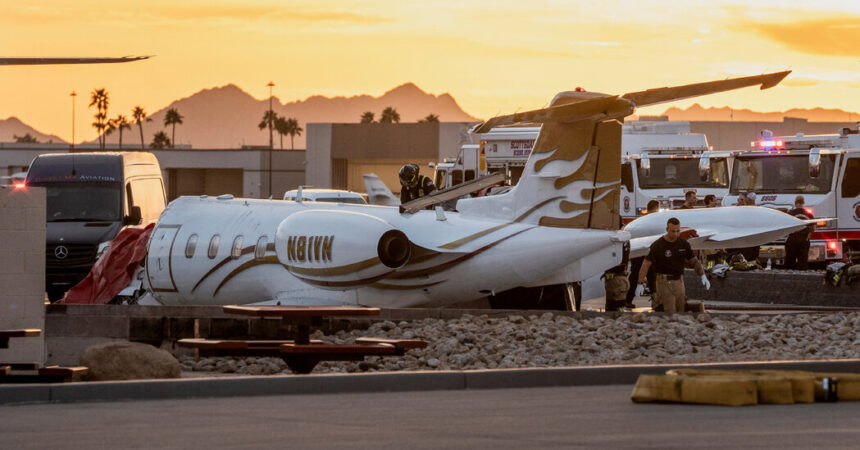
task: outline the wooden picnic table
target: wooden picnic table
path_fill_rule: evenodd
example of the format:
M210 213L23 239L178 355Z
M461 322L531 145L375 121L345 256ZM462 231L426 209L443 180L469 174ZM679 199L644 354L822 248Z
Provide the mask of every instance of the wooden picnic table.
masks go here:
M270 356L279 355L287 364L294 373L306 374L311 372L318 362L329 360L345 360L358 361L363 360L365 356L400 356L410 349L426 347L427 343L421 340L411 339L398 340L394 339L362 338L351 344L334 344L316 340L310 341L310 328L321 326L323 317L342 317L375 316L380 314L381 309L356 306L252 306L231 305L222 307L225 313L257 317L275 317L298 328L295 340L277 340L255 341L195 339L183 339L178 342L180 346L194 348L209 354L216 354L236 356Z
M0 330L0 348L8 348L10 338L27 337L37 337L41 335L41 329L16 329L14 330Z

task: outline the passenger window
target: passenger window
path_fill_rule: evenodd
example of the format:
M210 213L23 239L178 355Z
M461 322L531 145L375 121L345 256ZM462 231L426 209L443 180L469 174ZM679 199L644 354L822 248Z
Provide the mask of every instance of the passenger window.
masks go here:
M234 240L231 252L231 256L233 259L237 259L241 256L242 250L243 236L239 235Z
M265 256L267 244L267 236L262 236L258 239L255 251L255 259L263 259Z
M198 238L198 234L192 234L189 238L186 245L185 252L185 256L188 258L193 258L196 248Z
M626 188L628 192L633 192L633 183L632 164L628 162L623 164L622 165L621 181L622 185Z
M847 159L846 166L842 182L842 197L848 198L852 198L860 195L860 158L855 158L851 159Z
M211 238L209 245L208 252L208 257L213 260L217 255L218 250L220 242L220 235L216 234Z

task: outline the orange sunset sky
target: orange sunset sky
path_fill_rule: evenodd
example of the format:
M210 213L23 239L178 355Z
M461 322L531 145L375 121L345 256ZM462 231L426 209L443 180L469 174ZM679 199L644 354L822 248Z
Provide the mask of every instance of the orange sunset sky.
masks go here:
M142 105L150 114L201 89L233 83L257 98L267 98L269 80L275 82L274 95L282 102L301 100L311 95L378 95L409 80L431 94L451 93L465 111L480 118L545 106L556 92L580 86L592 91L617 93L789 69L794 71L780 86L767 91L749 89L674 103L683 108L697 101L706 106L729 106L763 111L823 107L860 111L860 1L676 1L553 1L547 0L439 1L239 0L57 1L28 0L0 2L0 56L101 56L156 55L152 60L113 65L0 67L0 119L15 116L42 132L71 140L71 91L78 91L76 141L95 139L88 94L95 88L106 87L111 96L110 115L129 114L134 105ZM658 114L672 104L640 109L639 114Z

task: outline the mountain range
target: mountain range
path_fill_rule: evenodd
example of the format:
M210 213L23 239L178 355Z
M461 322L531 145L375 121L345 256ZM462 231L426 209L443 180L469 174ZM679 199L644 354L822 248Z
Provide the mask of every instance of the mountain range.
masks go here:
M171 137L171 129L162 125L167 109L176 108L183 117L183 124L176 126L176 144L189 144L195 148L238 148L242 146L268 145L268 131L258 127L268 109L269 99L256 99L233 83L223 86L202 90L188 97L177 100L150 115L151 121L144 123L144 137L148 144L157 131L164 131ZM412 83L405 83L377 97L366 95L328 97L317 95L301 100L284 103L273 97L273 110L280 116L296 118L304 129L309 122L355 123L365 111L373 112L378 120L384 108L391 106L396 109L403 122L414 122L431 114L437 115L440 121L459 122L475 122L480 120L462 110L450 94L435 95L424 91ZM671 107L662 114L673 120L698 121L781 121L784 116L805 118L814 122L842 122L860 120L860 114L834 109L793 109L783 112L762 112L726 107L703 107L697 103L685 109ZM40 142L65 142L57 136L42 133L14 117L0 120L0 142L14 142L14 135L23 136L28 133ZM131 129L123 132L123 143L130 146L139 145L139 131L134 124ZM305 148L305 132L294 141L295 148ZM108 135L107 142L112 145L118 142L118 132ZM290 148L290 136L284 136L283 147ZM280 137L274 133L275 148L280 148ZM92 111L88 110L86 116L79 119L89 122ZM116 117L118 111L108 111L109 117Z
M685 109L670 107L662 115L668 116L669 120L678 121L734 121L765 122L782 122L784 117L804 118L811 122L850 122L860 120L860 114L853 112L849 112L838 109L812 108L813 109L795 108L780 112L759 112L746 109L734 109L730 107L704 107L696 103Z
M268 129L262 130L258 127L269 107L269 99L256 99L236 85L229 84L224 86L202 90L188 97L177 100L166 107L149 115L151 121L143 123L144 137L148 145L156 131L164 131L170 138L172 129L163 125L167 109L175 108L183 118L183 123L176 126L176 144L189 144L196 148L238 148L244 145L269 145ZM476 122L480 120L464 112L450 94L433 95L425 92L412 83L406 83L386 92L380 96L360 95L348 97L328 97L316 95L303 100L282 103L275 96L272 107L273 111L280 116L296 118L303 129L308 122L359 122L362 114L368 111L373 112L377 121L386 107L392 106L398 113L402 122L415 122L431 114L437 115L440 121L459 122ZM0 142L11 142L14 133L22 137L27 131L41 142L53 139L55 143L63 141L55 136L47 136L31 128L14 118L0 120ZM139 145L139 131L136 124L123 132L123 143L130 146ZM305 132L295 138L295 148L305 148ZM119 139L118 133L114 132L107 136L107 144L116 144ZM280 148L280 139L275 131L274 136L274 148ZM289 136L284 136L284 148L289 149L291 144ZM108 117L115 117L119 112L108 110ZM122 112L128 117L130 112Z

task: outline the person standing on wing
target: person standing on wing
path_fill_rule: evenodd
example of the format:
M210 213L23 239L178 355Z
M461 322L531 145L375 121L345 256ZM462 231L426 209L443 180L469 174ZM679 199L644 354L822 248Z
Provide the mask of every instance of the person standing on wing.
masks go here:
M642 291L647 280L647 273L652 264L655 264L656 280L656 305L662 305L665 312L684 312L686 300L683 276L685 266L689 265L694 267L697 274L701 276L702 283L707 290L711 287L701 264L695 256L688 242L680 237L681 229L679 220L673 217L667 221L666 234L652 244L639 272L637 294Z

